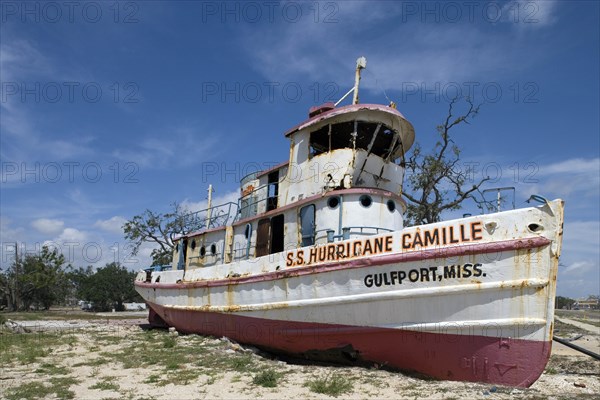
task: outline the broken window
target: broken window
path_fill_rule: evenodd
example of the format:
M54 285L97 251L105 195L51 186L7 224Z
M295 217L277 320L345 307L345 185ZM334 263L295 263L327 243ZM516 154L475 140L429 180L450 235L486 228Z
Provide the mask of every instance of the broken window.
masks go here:
M400 148L401 144L399 136L394 130L383 124L374 122L356 121L350 121L327 125L315 131L310 133L310 158L323 153L343 148L362 149L385 159L389 159L396 158L396 153Z

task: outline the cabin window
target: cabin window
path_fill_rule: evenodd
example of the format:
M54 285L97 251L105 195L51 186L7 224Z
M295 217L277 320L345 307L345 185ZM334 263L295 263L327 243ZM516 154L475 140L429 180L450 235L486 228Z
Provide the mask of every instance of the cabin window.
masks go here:
M191 244L191 248L193 251L196 247L196 240L194 240L196 239L192 240Z
M279 174L279 170L273 172L268 175L268 190L267 207L267 211L269 211L277 208L278 192Z
M388 200L387 203L387 207L389 211L393 213L395 211L396 207L395 202L392 200Z
M330 197L327 202L328 207L332 209L336 209L339 204L339 197L335 196L336 197Z
M180 269L184 269L187 257L187 247L188 243L187 238L185 238L180 242L179 247L179 258L177 268Z
M372 200L371 196L367 195L362 195L359 199L360 204L364 207L367 208L371 206L372 202Z
M362 149L368 152L379 156L385 159L396 155L401 148L401 142L398 134L388 126L380 123L361 121L349 121L325 126L315 131L311 132L309 142L309 156L312 157L329 151L346 148L357 149Z
M210 251L211 249L211 255L215 256L217 251L216 248L216 244L212 243L214 244L211 244Z
M309 156L312 157L329 151L330 147L330 134L329 130L331 125L327 125L316 131L310 133L310 143Z
M206 250L205 246L202 246L200 249L200 257L203 258L206 254Z
M300 227L301 239L302 247L314 245L315 241L315 205L309 205L300 209Z

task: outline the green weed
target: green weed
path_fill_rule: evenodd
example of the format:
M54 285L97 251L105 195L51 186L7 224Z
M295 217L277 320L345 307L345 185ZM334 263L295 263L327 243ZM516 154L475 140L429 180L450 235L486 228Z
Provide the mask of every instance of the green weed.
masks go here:
M260 372L254 376L253 380L253 384L265 387L276 387L279 381L283 374L272 369L267 369Z
M341 394L349 392L353 389L353 383L343 376L338 374L329 374L322 378L318 378L309 381L304 385L309 387L310 390L316 393L326 394L332 396L337 397Z

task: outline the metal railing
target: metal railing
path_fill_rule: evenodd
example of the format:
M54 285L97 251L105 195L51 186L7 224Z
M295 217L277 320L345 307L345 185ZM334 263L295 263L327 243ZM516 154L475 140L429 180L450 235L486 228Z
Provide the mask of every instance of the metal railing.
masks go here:
M183 216L185 226L191 231L196 231L223 227L232 223L235 219L238 213L239 205L236 203L228 202L223 204L188 214Z
M241 220L253 216L257 215L258 211L258 204L262 202L266 202L269 198L268 196L269 184L265 184L254 189L250 192L240 197L238 201L239 209L236 220ZM259 192L264 190L264 196Z
M515 187L501 187L497 188L493 188L484 190L481 192L483 199L483 203L480 207L482 208L483 214L485 214L487 210L492 211L495 207L495 212L500 212L502 203L507 199L501 195L501 192L512 192L512 209L515 209ZM490 200L486 199L486 194L496 192L495 200Z

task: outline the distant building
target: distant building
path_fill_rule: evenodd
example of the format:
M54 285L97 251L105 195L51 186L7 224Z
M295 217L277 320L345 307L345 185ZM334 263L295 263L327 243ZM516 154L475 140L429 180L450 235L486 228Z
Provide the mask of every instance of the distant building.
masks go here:
M577 310L600 309L600 298L589 297L586 299L578 299L573 305L573 309Z
M125 311L141 311L146 310L146 304L144 303L123 303L123 305L125 309Z

